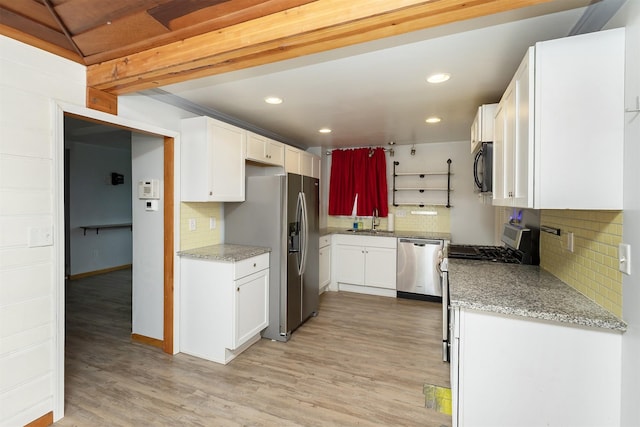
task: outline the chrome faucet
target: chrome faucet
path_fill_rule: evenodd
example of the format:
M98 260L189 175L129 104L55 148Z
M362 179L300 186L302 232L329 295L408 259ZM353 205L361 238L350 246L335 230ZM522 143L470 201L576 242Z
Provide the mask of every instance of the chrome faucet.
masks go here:
M378 209L376 208L373 209L372 218L372 224L371 228L374 232L376 229L376 227L380 225L379 219L378 216Z

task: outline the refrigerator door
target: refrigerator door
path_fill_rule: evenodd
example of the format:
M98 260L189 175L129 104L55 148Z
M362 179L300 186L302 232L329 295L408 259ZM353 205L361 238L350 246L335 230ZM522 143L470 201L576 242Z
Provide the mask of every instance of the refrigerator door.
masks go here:
M300 274L300 269L302 257L302 240L301 231L302 207L300 194L302 190L302 180L300 175L292 174L287 174L287 201L286 214L288 226L288 247L287 264L286 293L282 295L283 303L286 308L286 325L285 332L289 333L296 329L303 321L301 308L302 294L302 278Z
M302 318L305 319L316 315L319 309L319 179L308 177L303 177L303 190L306 209L305 212L305 257L304 270L302 280Z

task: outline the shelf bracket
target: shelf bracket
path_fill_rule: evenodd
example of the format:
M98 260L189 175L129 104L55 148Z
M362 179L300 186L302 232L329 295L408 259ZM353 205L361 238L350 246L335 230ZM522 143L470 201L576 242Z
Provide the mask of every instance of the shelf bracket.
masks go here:
M449 158L447 161L448 166L447 175L447 203L446 208L451 208L450 202L451 184L451 166L452 160Z

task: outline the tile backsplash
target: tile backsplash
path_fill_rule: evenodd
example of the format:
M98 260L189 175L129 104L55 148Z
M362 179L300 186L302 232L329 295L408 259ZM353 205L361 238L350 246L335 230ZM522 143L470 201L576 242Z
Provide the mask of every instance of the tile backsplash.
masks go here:
M548 226L561 229L561 235L557 236L542 232L540 238L541 267L547 270L560 279L617 316L622 318L622 273L618 271L618 260L617 256L618 244L622 242L623 215L621 211L541 210L541 225ZM567 250L567 233L574 233L574 252Z
M209 202L183 202L180 206L180 250L185 250L221 243L221 234L220 230L223 225L222 220L222 204ZM210 229L210 217L216 218L216 229ZM193 231L189 229L189 221L194 219L197 227Z
M429 231L443 233L450 233L450 210L445 207L438 206L412 207L395 207L390 204L388 212L394 214L394 229L397 231ZM354 216L329 216L327 222L327 227L347 228L351 228L353 224ZM365 229L371 229L371 217L361 217ZM384 230L388 230L388 221L386 217L380 219L380 229ZM423 215L417 214L414 212L435 212L437 215Z

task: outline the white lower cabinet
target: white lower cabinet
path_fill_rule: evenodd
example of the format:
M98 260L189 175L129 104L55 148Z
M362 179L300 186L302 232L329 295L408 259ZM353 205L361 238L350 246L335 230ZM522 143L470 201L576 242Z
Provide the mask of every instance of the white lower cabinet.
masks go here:
M263 254L258 256L235 262L217 261L185 257L181 257L180 330L180 351L189 354L219 363L226 364L251 345L260 339L260 332L268 326L269 254Z
M620 426L621 372L621 333L605 329L591 328L515 316L497 314L455 307L452 312L451 380L453 408L453 426Z
M387 296L396 296L396 263L397 239L389 237L334 235L333 240L334 258L335 262L333 266L334 280L341 290Z
M323 293L327 289L331 282L331 235L321 236L319 240L319 293Z

